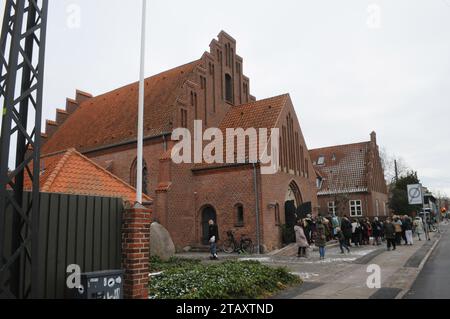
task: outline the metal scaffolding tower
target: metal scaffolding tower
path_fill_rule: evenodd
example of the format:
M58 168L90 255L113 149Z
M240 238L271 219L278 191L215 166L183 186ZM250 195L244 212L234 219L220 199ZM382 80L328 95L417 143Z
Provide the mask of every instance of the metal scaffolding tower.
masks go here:
M2 123L0 141L0 297L13 298L32 298L37 295L38 283L38 241L40 150L42 100L48 0L6 0L0 40L0 104L2 111ZM32 184L30 200L24 201L24 180L29 178ZM7 220L13 229L5 229ZM11 160L15 149L15 163Z

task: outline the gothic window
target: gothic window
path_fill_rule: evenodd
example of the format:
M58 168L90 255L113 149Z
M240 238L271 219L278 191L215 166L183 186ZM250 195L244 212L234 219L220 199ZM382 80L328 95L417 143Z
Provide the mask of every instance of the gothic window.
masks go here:
M225 98L227 102L232 103L233 103L233 90L232 79L230 75L226 73L225 78Z
M248 84L246 83L245 82L243 86L243 90L244 94L243 92L246 102L248 101Z
M142 176L143 174L142 186L142 190L144 194L148 194L148 169L145 160L143 162ZM136 188L137 186L137 159L135 159L132 164L131 166L130 175L130 185L131 185Z
M242 204L238 204L235 206L236 220L236 226L240 227L244 226L244 208Z
M225 65L228 66L229 64L229 47L227 43L225 46Z
M305 177L308 178L309 178L309 166L308 159L305 159Z
M210 66L210 74L212 77L212 86L213 104L213 111L215 114L216 110L216 82L215 71L214 64L211 63Z
M280 207L278 203L275 206L275 225L279 226L280 225L281 225L280 211Z
M193 119L197 120L198 118L198 106L197 93L191 91L191 102L190 100L191 106L195 107L194 108L194 110L195 118Z
M183 109L181 109L181 127L183 128L187 128L188 126L188 115L187 110Z

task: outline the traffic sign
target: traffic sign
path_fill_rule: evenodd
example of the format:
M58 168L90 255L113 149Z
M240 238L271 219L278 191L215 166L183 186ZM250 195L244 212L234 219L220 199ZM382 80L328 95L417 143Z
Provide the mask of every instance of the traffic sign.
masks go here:
M422 185L420 184L415 184L411 185L408 185L407 187L408 197L408 201L410 205L423 205L424 202L423 197L423 192Z

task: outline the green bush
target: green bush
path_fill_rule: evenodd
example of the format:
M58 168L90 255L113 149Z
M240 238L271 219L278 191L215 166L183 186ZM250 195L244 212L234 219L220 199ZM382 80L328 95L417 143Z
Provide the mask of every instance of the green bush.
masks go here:
M229 261L221 264L213 264L187 263L180 267L167 267L163 274L152 278L149 285L150 295L156 299L251 299L264 297L287 287L288 286L301 283L301 280L297 276L291 275L285 268L271 268L254 261Z

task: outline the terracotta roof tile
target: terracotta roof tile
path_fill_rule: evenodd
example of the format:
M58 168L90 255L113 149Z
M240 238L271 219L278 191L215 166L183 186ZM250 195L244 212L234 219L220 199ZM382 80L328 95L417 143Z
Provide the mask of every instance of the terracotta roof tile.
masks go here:
M340 193L364 192L368 190L367 171L367 164L368 154L370 147L370 142L362 142L353 144L334 146L310 150L310 156L316 170L323 179L322 186L317 195L324 195ZM319 158L323 157L324 163L320 165Z
M47 154L71 148L75 148L82 151L123 142L136 140L137 122L138 88L137 82L90 99L82 103L78 108L51 137L43 146L42 153ZM178 90L192 72L202 62L198 60L188 64L172 69L146 79L145 84L145 136L154 136L171 131L172 127L171 123L176 99L178 94Z
M241 128L245 130L250 128L254 128L257 130L264 128L268 129L267 134L270 135L271 129L275 127L282 111L289 98L289 93L281 95L232 107L228 112L222 121L219 127L224 137L224 142L226 142L226 131L228 128L235 129ZM205 168L227 166L227 164L207 164L197 164L194 169L203 169ZM249 155L249 151L259 147L256 145L249 145L246 149L246 158L248 161ZM226 143L224 143L223 155L225 160L227 155L226 150ZM235 160L236 158L236 151L235 153ZM237 149L238 145L234 148Z
M227 128L241 128L245 129L250 128L272 128L275 126L281 111L289 98L289 94L285 94L245 104L231 108L220 124L220 128L224 131Z
M52 155L44 156L41 159L41 170L40 183L42 192L97 196L118 197L123 198L125 201L134 202L136 197L136 191L134 188L78 152L74 148L70 150ZM31 189L32 187L30 178L26 177L25 182L25 189ZM153 200L144 194L144 201L149 202Z

